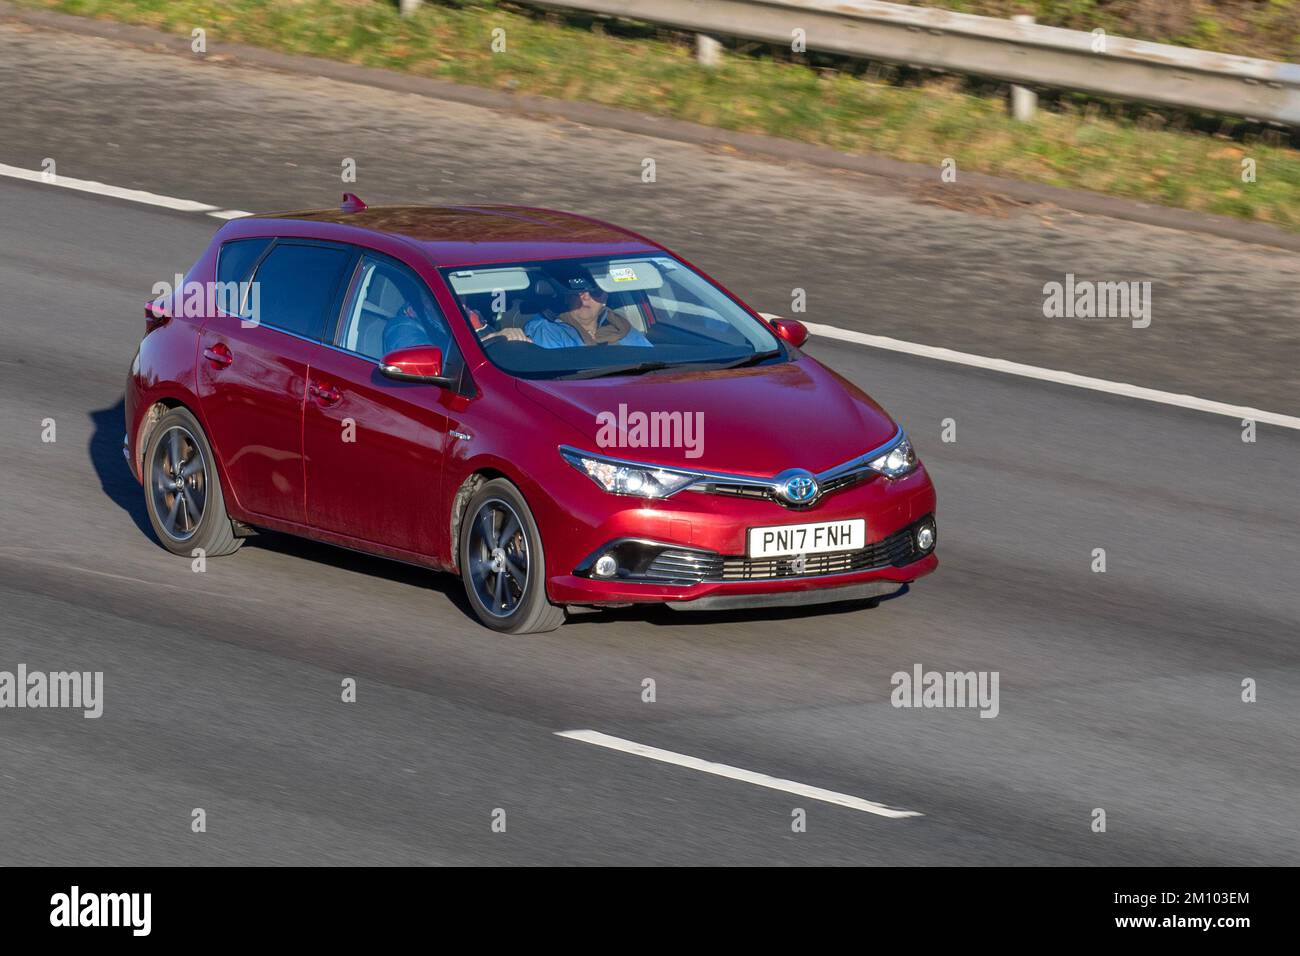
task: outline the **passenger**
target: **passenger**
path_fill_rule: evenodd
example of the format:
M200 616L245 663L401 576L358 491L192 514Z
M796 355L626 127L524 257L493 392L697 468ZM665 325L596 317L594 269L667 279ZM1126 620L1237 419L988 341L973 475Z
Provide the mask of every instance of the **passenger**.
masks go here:
M484 337L484 341L499 337L509 341L527 341L547 349L610 344L640 347L652 347L652 343L622 315L608 308L608 296L587 274L575 273L563 279L565 311L555 314L544 312L528 321L523 328L508 328Z

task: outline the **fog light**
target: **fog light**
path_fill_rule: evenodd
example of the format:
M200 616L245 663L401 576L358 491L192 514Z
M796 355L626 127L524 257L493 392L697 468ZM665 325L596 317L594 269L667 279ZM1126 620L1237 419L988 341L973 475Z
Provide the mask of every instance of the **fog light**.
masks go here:
M616 572L618 567L617 562L613 556L607 553L600 556L595 563L594 568L594 573L600 577L612 577Z
M933 523L927 521L920 526L916 532L916 545L919 551L926 552L930 550L934 547L936 536L936 530Z

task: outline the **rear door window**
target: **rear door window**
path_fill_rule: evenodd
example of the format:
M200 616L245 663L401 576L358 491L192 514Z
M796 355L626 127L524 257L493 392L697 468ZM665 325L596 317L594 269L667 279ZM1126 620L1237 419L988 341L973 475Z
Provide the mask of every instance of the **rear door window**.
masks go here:
M257 269L254 288L245 307L246 317L256 323L309 339L320 340L328 323L331 328L335 317L340 283L352 260L352 252L345 247L326 244L279 240Z

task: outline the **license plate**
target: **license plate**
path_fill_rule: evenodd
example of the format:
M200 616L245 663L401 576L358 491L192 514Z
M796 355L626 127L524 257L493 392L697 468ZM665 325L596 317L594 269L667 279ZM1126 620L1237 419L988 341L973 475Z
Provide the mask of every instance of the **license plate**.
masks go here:
M859 550L865 547L865 518L814 523L754 528L748 529L748 557L760 558Z

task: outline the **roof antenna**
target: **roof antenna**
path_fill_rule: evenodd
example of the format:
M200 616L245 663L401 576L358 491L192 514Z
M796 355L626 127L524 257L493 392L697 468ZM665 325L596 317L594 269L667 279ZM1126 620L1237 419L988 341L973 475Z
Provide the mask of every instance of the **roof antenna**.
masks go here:
M359 197L352 193L343 193L340 209L346 213L353 213L362 211L368 208L367 206Z

